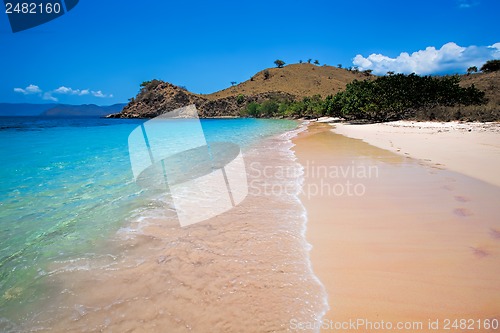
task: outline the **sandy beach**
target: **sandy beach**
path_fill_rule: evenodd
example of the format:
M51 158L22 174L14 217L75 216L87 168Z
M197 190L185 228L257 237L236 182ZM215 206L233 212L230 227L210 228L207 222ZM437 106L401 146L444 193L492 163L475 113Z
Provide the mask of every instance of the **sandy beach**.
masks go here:
M500 175L497 171L500 164L500 123L418 122L402 121L363 125L337 124L333 127L335 132L349 137L362 140L374 146L423 161L435 166L447 169L470 176L500 187Z
M487 129L458 130L434 128L417 125L409 128L391 125L335 125L337 132L369 142L334 133L330 124L313 124L294 140L297 159L304 167L305 180L301 197L308 214L307 239L312 245L311 256L313 270L326 288L330 308L323 319L322 331L364 332L369 331L429 332L444 331L468 331L451 327L456 319L465 319L468 325L478 331L487 331L484 324L500 318L500 229L498 199L500 195L499 179L494 170L499 164L498 131ZM350 322L357 322L357 327L349 326Z

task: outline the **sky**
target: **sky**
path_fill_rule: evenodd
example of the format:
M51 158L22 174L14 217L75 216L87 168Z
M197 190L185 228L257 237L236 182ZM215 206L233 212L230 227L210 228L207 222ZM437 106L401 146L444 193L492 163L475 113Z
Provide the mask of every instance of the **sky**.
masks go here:
M247 80L257 72L274 65L274 60L281 59L289 64L316 58L321 64L351 66L372 70L379 75L389 71L424 74L464 73L469 66L480 66L488 59L500 59L499 0L444 0L314 1L186 1L152 0L133 1L121 0L81 0L76 7L61 17L42 25L22 32L12 33L5 10L0 11L0 102L21 103L54 103L107 105L126 102L137 93L141 82L157 78L182 86L195 93L210 93L230 86L232 81L239 82Z

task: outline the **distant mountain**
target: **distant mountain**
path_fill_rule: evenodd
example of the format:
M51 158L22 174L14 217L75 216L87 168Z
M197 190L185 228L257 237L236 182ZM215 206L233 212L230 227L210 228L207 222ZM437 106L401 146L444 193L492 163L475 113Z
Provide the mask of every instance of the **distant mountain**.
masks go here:
M92 104L78 105L57 104L53 103L49 104L12 103L0 103L0 116L80 116L91 116L96 117L105 116L112 113L120 112L126 104L116 104L109 106L100 106Z
M58 104L41 104L19 103L0 103L0 116L38 116L43 112L54 107Z
M109 106L99 106L94 104L76 105L57 105L45 111L40 114L42 116L90 116L99 117L108 115L114 113L119 112L123 109L126 104L116 104Z

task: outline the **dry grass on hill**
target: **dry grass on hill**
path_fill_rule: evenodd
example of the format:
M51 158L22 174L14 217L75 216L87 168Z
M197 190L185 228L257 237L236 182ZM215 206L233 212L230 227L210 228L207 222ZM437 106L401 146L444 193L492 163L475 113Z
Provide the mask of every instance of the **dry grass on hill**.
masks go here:
M355 79L362 80L375 77L330 66L317 66L312 64L304 63L302 64L294 64L288 65L282 68L271 68L261 71L254 75L251 79L236 85L208 95L201 95L211 100L232 96L243 95L252 95L274 91L289 93L298 97L311 96L318 94L325 98L328 95L332 95L344 89L346 85ZM265 72L269 71L269 78L265 79Z

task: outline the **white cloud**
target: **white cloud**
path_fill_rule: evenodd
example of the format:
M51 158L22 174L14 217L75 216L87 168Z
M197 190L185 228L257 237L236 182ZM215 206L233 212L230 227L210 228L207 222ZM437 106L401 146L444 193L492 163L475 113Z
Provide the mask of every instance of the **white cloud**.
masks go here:
M458 0L457 3L458 3L458 7L462 9L466 9L474 7L479 5L479 3L478 1L464 0Z
M100 90L96 91L91 91L91 94L96 97L103 98L112 98L113 96L112 94L108 95L105 94Z
M43 98L41 99L57 102L58 98L53 95L67 95L80 96L91 95L95 97L102 98L111 98L114 96L111 94L104 94L101 90L95 91L87 89L72 89L71 87L61 86L58 88L50 91L44 92L36 85L31 84L25 88L14 88L14 92L19 93L26 95L34 94L38 94Z
M500 58L500 43L496 43L488 47L490 50L491 48L492 53L495 58Z
M30 85L23 89L24 88L14 88L14 92L21 93L26 95L33 94L41 93L43 91L36 85L30 84Z
M404 52L394 58L380 54L372 54L367 57L358 54L353 60L353 64L361 70L372 69L375 74L385 74L389 71L393 71L397 73L406 73L427 74L451 72L465 72L468 67L473 66L481 67L487 60L500 57L500 43L496 43L490 46L483 46L479 47L475 46L462 47L452 42L443 45L439 50L432 46L428 47L424 50L420 50L411 54Z
M53 93L59 94L76 95L81 96L89 94L89 90L87 89L82 90L78 89L73 89L68 87L62 86L53 91Z
M45 100L49 100L54 102L58 102L58 99L56 97L52 96L52 93L51 92L47 92L43 94L43 99Z

